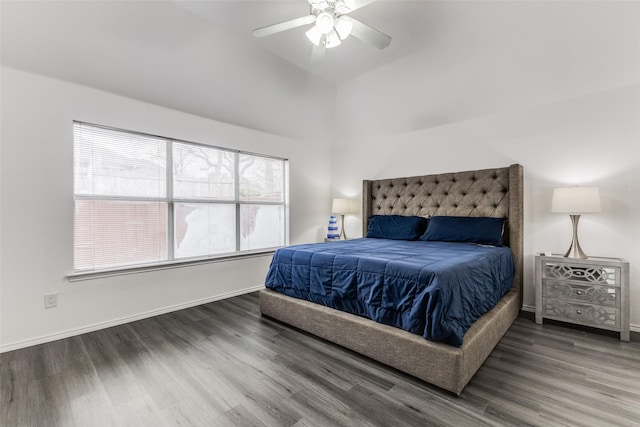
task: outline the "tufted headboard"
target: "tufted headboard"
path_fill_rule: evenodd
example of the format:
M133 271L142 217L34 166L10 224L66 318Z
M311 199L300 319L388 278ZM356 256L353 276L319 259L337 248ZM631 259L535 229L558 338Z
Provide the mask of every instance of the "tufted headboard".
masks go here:
M497 217L506 219L503 240L505 245L511 248L515 262L516 272L513 289L519 292L522 304L523 256L523 167L517 164L502 168L399 178L363 181L363 236L367 231L370 215L447 216Z

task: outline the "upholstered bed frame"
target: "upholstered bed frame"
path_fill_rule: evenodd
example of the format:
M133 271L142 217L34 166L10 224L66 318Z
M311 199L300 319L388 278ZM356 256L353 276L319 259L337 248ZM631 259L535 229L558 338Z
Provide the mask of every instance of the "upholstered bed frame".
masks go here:
M503 241L513 252L516 272L513 287L493 309L477 320L465 334L463 345L458 348L426 340L421 336L317 304L286 296L270 290L261 291L260 307L263 314L345 347L459 395L519 314L522 302L523 258L523 167L516 164L502 168L401 178L363 181L363 230L365 236L370 215L467 216L484 216L506 218Z

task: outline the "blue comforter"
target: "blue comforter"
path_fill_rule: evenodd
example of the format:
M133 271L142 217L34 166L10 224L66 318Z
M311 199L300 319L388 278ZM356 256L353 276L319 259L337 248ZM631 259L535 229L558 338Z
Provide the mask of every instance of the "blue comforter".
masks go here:
M464 334L474 321L491 309L512 286L514 274L514 264L510 248L483 246L474 244L427 241L409 241L364 238L345 241L299 245L277 249L266 279L266 287L289 296L307 300L397 327L423 336L427 339L446 343L458 347L462 345Z

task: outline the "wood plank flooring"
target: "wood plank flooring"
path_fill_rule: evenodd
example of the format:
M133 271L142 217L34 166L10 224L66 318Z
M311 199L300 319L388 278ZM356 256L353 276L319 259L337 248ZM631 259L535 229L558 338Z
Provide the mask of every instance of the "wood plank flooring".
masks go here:
M507 425L568 426L640 425L640 342L624 343L614 338L552 325L541 326L522 318L517 320L459 398L361 356L259 315L257 292L100 331L11 352L0 355L0 425L5 426L457 426Z

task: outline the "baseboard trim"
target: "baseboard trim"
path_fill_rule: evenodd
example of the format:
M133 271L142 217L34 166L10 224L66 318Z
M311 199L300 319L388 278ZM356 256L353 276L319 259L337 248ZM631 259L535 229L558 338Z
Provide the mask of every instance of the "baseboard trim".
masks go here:
M4 345L0 345L0 353L3 353L74 336L128 323L135 321L184 309L237 296L261 290L265 288L264 284L259 285L210 297L200 299L138 314L98 323L57 333L42 336L26 340L14 342Z
M247 288L201 299L139 314L99 323L58 333L42 336L35 338L11 343L4 345L0 345L0 353L3 353L49 342L103 329L128 323L139 320L184 309L241 295L261 290L265 288L263 284ZM629 329L633 332L632 341L640 340L640 325L631 324ZM535 312L535 306L523 305L521 311L531 313Z

